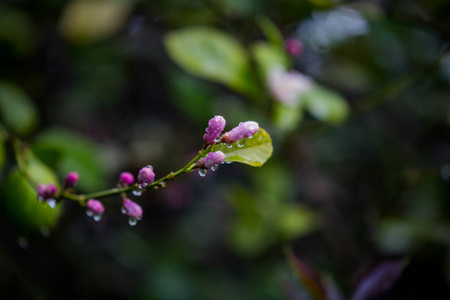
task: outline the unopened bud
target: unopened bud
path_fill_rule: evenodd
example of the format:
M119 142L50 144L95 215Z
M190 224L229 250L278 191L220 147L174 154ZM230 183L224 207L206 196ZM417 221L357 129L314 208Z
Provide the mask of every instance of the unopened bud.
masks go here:
M240 139L244 139L249 137L253 137L259 130L259 124L253 121L247 121L245 122L241 122L238 126L234 128L230 131L224 134L221 139L221 142L226 142L224 143L230 144Z
M285 43L285 49L287 53L291 56L298 56L302 53L303 47L303 45L301 41L297 39L293 38L289 38L291 39L287 39Z
M155 176L153 169L154 168L150 165L148 165L140 170L138 176L138 180L139 186L140 188L144 188L151 184L154 180Z
M209 120L208 124L209 124L207 128L206 127L206 132L203 137L205 144L209 145L213 144L216 140L218 138L219 138L226 124L226 120L221 116L220 115L216 115L215 117Z
M216 152L212 152L208 153L208 155L200 161L200 167L207 169L209 169L215 166L217 166L223 163L225 159L225 154L221 151L214 151Z
M131 173L127 172L122 172L120 175L119 183L122 185L127 186L131 185L134 181L134 177Z
M124 200L123 198L123 203L122 212L127 215L129 216L129 224L133 226L136 225L137 221L142 219L143 211L140 205L139 205L133 201L127 198L125 198Z
M74 187L77 183L79 178L79 174L76 172L72 172L68 173L65 179L65 188L67 188Z
M86 214L89 216L93 217L95 221L100 221L105 209L102 203L99 201L95 199L91 199L87 201L86 206L87 209Z

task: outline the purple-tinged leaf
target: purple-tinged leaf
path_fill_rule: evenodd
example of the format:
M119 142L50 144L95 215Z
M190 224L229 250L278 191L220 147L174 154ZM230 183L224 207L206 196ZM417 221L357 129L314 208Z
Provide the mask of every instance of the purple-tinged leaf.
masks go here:
M326 300L326 295L321 276L311 267L305 262L297 257L290 248L285 249L285 254L293 270L305 289L310 293L311 297L315 300Z
M381 263L377 265L370 270L362 277L357 286L352 296L352 300L367 300L375 298L379 296L383 293L387 291L395 284L402 274L404 269L407 264L407 260L389 260Z

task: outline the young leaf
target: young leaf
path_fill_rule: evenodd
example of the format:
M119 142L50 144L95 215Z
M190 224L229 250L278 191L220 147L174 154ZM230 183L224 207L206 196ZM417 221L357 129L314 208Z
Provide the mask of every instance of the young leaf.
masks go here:
M233 143L231 149L225 144L220 144L214 147L214 151L222 151L225 155L225 162L238 162L250 165L250 166L259 167L263 165L271 156L273 151L272 141L270 136L264 129L260 128L258 132L251 138L246 139L244 146L240 147L237 145L244 142L243 140L240 140L235 143Z
M331 124L336 125L341 123L347 119L349 112L349 108L347 103L344 98L337 93L320 85L316 85L313 87L303 95L303 100L305 103L306 109L315 117L320 120L325 121Z
M4 82L0 82L0 117L6 127L19 136L24 136L30 133L38 122L38 113L33 103L26 93L19 87L11 83Z
M285 254L290 264L296 275L301 282L305 289L310 293L311 297L315 300L326 300L326 294L322 280L321 276L312 268L305 262L297 257L294 253L291 248L285 248Z
M40 203L37 196L36 189L18 169L14 169L10 174L4 184L2 190L1 205L7 217L15 224L22 234L29 234L37 231L45 227L53 227L55 224L61 212L61 205L57 205L54 209L50 208L46 203ZM34 157L32 155L26 162L28 175L35 181L41 183L52 183L58 186L58 181L56 176L51 169Z
M272 68L277 67L282 67L287 68L289 64L289 61L284 51L280 48L278 48L270 44L263 42L259 42L251 46L251 50L253 55L254 56L259 68L261 78L266 79L267 75Z
M282 34L281 33L277 27L268 17L264 16L257 18L257 24L261 30L265 35L272 45L277 47L281 49L283 48L283 43L284 43Z
M379 296L383 293L389 290L397 281L400 277L403 271L407 264L406 260L394 260L383 262L376 266L371 270L361 279L354 292L351 300L366 300L373 299Z
M195 75L224 84L240 92L251 94L255 92L254 80L250 75L250 65L245 51L241 44L231 36L212 28L204 27L191 27L169 33L165 38L164 44L171 58L183 68L187 71Z

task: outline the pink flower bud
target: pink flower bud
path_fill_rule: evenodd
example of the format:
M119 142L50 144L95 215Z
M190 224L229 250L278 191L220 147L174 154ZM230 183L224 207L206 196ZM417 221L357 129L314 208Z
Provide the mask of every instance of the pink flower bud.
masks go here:
M214 118L210 119L208 123L210 125L206 128L206 132L203 137L205 144L210 145L214 143L216 139L220 136L226 124L226 120L221 116L217 114Z
M221 151L217 151L213 152L210 152L206 157L201 160L201 164L203 168L208 169L209 169L215 166L219 165L223 163L225 159L225 154Z
M123 199L123 203L122 212L127 215L129 216L129 224L133 226L136 225L137 221L142 219L143 210L142 210L141 206L136 203L128 198L124 198L126 199Z
M51 184L45 185L47 184L40 184L37 188L38 199L41 203L44 200L50 199L56 196L57 191L56 186L50 183Z
M240 139L251 137L259 131L259 124L253 121L247 121L245 122L241 122L238 126L234 128L230 131L226 133L222 136L221 141L230 144Z
M76 172L72 172L68 173L65 179L65 188L67 188L74 187L77 183L79 178L79 174Z
M105 209L103 205L100 201L93 199L91 199L87 201L86 205L87 209L86 214L91 217L93 217L95 221L100 221Z
M120 178L119 183L120 181L121 185L127 186L131 185L134 181L134 177L131 173L127 172L123 172L120 174Z
M102 203L99 201L95 199L91 199L87 201L86 205L87 209L93 213L94 214L103 214L105 209Z
M291 56L298 56L302 53L303 47L303 45L301 41L297 39L293 38L289 38L291 39L287 39L285 43L285 49L287 53Z
M144 188L151 184L154 181L155 175L153 171L153 167L150 165L148 165L140 170L138 176L138 180L139 186L140 188Z

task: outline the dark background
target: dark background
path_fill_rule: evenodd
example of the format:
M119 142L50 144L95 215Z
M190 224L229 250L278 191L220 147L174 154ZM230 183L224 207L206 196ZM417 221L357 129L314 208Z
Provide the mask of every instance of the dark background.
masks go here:
M64 201L60 218L53 229L43 228L34 233L22 231L19 219L0 209L0 293L4 299L308 299L305 287L297 281L281 249L289 243L297 256L333 282L348 299L362 274L375 265L388 259L405 259L409 262L395 286L376 299L448 299L450 270L450 55L447 48L450 37L450 2L435 0L373 1L289 0L271 1L205 0L135 1L116 7L112 18L97 18L106 8L93 9L83 1L18 1L0 2L0 81L14 84L31 99L40 116L24 137L38 157L55 169L61 180L69 169L86 172L80 179L80 192L89 192L114 186L121 171L137 173L140 168L151 163L158 178L185 165L199 150L207 121L218 113L227 119L228 129L247 119L255 120L273 136L274 155L261 169L237 164L225 165L201 178L195 171L169 183L167 188L131 198L143 206L145 215L135 228L128 226L126 217L120 214L120 197L105 199L106 212L101 222L93 222L76 203ZM162 42L169 31L196 25L216 27L246 45L266 38L254 22L258 16L269 16L285 38L299 38L303 44L303 53L292 60L294 68L344 96L352 110L347 122L332 127L307 115L300 125L288 134L280 134L273 126L269 111L222 85L190 75L171 60ZM48 134L60 129L55 148L74 159L64 164L48 150ZM10 149L1 177L3 183L15 164ZM67 11L76 2L81 14L93 16L77 23L75 14ZM349 24L335 18L351 15Z

